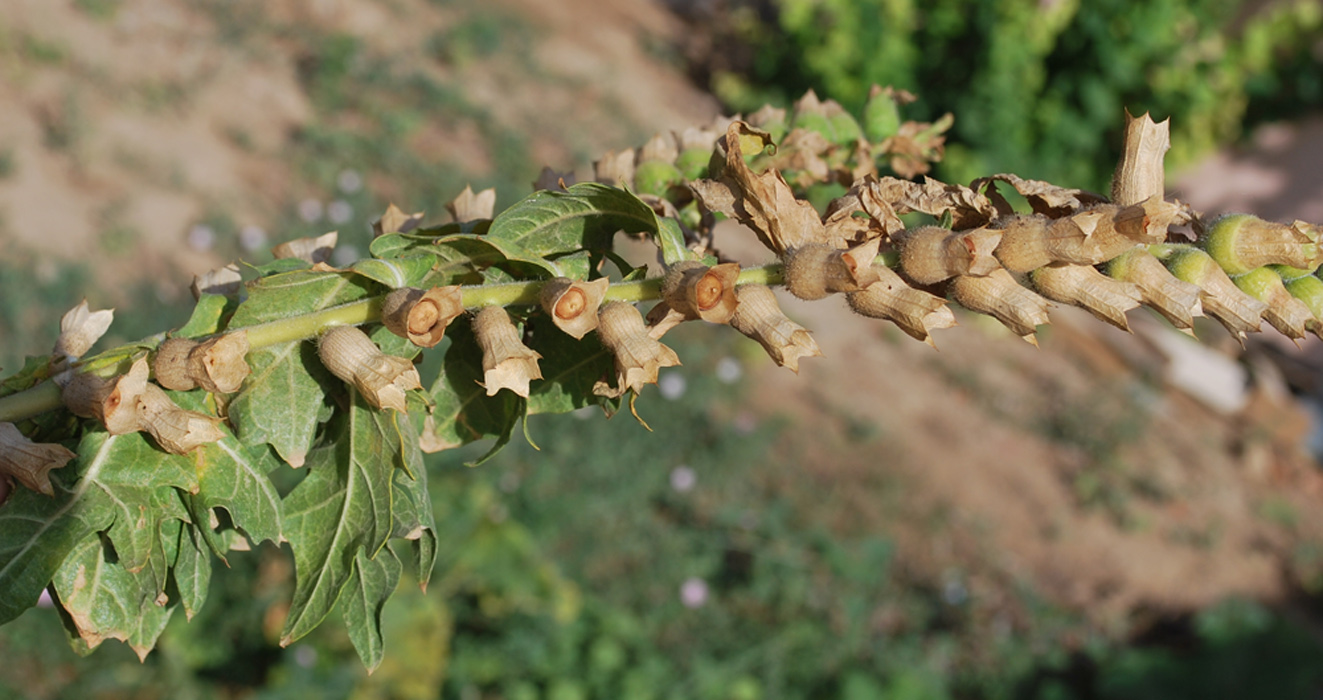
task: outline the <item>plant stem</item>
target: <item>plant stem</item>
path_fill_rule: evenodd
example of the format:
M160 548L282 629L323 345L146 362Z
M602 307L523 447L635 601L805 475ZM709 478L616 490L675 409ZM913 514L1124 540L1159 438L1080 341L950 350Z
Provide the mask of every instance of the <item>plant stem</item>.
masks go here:
M341 325L356 325L379 321L383 297L377 296L313 312L246 327L250 350L313 338L328 328ZM543 282L517 282L513 283L465 287L462 291L462 301L467 310L493 305L528 305L537 303ZM29 389L0 398L0 421L13 422L61 407L60 388L48 380ZM640 302L659 298L662 280L658 277L612 284L604 297L609 300ZM783 283L780 263L743 269L736 284L777 285Z

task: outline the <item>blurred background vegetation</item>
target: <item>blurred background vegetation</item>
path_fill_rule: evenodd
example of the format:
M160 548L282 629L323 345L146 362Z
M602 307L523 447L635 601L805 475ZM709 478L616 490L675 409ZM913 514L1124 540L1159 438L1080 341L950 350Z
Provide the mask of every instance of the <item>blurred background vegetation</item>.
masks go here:
M675 343L685 362L639 403L653 434L622 416L608 422L599 414L539 417L530 427L542 450L518 444L477 470L462 466L486 448L433 455L431 487L443 544L441 563L426 594L406 580L386 609L388 656L372 677L362 672L342 628L334 620L287 650L275 645L294 574L287 554L268 546L216 570L211 599L197 620L175 619L145 664L114 641L84 660L70 652L54 610L36 609L0 630L0 698L504 698L508 700L614 698L771 699L1317 697L1323 689L1319 578L1303 580L1300 600L1288 607L1235 598L1199 611L1147 611L1143 627L1107 628L1084 611L1047 600L1025 580L989 587L974 571L951 565L935 576L900 559L888 526L908 492L879 468L867 486L879 514L869 520L843 520L825 495L834 487L801 467L846 451L884 456L900 439L859 418L815 444L815 455L779 448L793 418L751 408L747 393L759 350L732 334L682 328ZM1170 162L1180 166L1238 139L1252 123L1308 115L1323 101L1323 12L1317 2L980 0L815 0L672 2L690 28L665 42L631 34L659 64L695 77L731 111L788 101L809 87L858 111L872 83L893 84L920 96L906 116L930 120L949 110L957 115L940 178L956 180L1002 171L1105 191L1125 106L1178 123ZM279 157L282 185L262 192L237 215L224 199L209 198L170 244L221 259L260 261L268 244L337 227L350 256L367 250L367 220L391 201L437 211L465 185L498 187L502 207L523 195L541 165L581 166L605 148L636 145L654 128L596 92L593 82L550 71L531 49L549 31L526 3L431 2L427 18L372 37L249 2L196 1L190 6L208 41L261 63L273 55L292 57L294 87L309 110L273 147L237 126L222 135L236 152ZM187 314L186 299L149 274L108 275L135 264L155 237L120 209L106 207L99 213L98 250L66 261L10 241L0 218L0 366L10 369L54 340L57 315L86 295L121 307L113 334L126 341L177 325ZM43 116L43 147L74 169L94 167L98 93L70 38L34 31L0 14L0 58L20 87L40 86L49 71L77 75ZM93 32L122 33L150 2L77 0L71 9ZM157 81L132 93L147 112L184 113L194 109L189 84ZM14 143L0 143L0 188L27 166ZM566 2L563 11L592 34L594 4ZM1306 571L1323 563L1321 548L1299 550ZM143 175L187 191L168 170ZM541 98L557 90L573 96L560 106ZM1285 503L1272 516L1299 527ZM938 533L950 523L937 518L922 526Z

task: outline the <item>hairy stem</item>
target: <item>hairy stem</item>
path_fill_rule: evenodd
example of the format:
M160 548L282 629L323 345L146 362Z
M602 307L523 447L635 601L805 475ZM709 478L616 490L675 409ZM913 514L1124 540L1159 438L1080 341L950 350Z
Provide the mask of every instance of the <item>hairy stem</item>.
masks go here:
M341 325L359 325L380 320L382 296L366 299L309 313L246 327L250 348L253 349L316 337L328 328ZM495 305L503 306L537 304L543 282L516 282L512 283L466 287L461 291L465 309L473 309ZM27 390L0 398L0 422L12 422L25 419L61 407L60 389L52 381L46 381ZM659 299L662 277L613 283L604 297L609 300L637 302ZM783 281L780 263L742 270L737 284L777 285Z

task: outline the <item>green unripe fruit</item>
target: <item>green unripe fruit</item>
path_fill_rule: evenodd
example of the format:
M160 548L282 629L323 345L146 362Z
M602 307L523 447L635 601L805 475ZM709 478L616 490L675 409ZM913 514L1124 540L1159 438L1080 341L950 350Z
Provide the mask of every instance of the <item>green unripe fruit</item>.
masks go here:
M712 155L712 149L690 149L681 152L677 158L675 165L685 180L694 180L708 177L708 168Z
M1314 275L1307 275L1293 279L1284 282L1285 287L1290 294L1304 303L1316 318L1323 319L1323 281Z
M672 186L680 184L684 181L684 176L675 164L662 161L653 160L639 164L635 169L634 180L636 191L642 194L649 194L659 196L663 196Z
M829 116L828 120L832 130L831 141L837 145L848 146L855 144L860 139L864 137L861 127L851 114L833 103L836 108L829 111Z
M876 91L869 99L864 108L863 119L864 123L863 127L865 135L870 142L879 143L897 134L901 123L898 106L892 96L884 91Z
M1260 267L1240 275L1232 277L1233 282L1244 292L1261 301L1269 302L1278 288L1282 287L1282 278L1266 267Z

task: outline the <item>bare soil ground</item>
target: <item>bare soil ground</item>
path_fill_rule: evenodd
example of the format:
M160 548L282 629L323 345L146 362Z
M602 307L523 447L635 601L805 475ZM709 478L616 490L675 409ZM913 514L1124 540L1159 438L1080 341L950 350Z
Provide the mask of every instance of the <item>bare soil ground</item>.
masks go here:
M1037 350L983 319L962 314L959 328L938 334L939 353L831 302L786 307L815 332L827 359L805 361L799 377L767 365L758 369L753 407L795 418L780 447L795 458L788 469L767 477L834 515L842 531L882 528L900 541L903 569L934 581L958 572L976 598L994 608L1023 586L1121 631L1151 615L1188 610L1232 594L1280 601L1323 582L1323 477L1301 446L1309 423L1269 364L1241 354L1219 328L1202 332L1209 344L1252 371L1247 406L1228 414L1215 410L1165 380L1172 361L1161 324L1136 312L1134 336L1111 330L1090 318L1058 309ZM222 208L238 221L268 222L307 188L286 160L288 141L314 114L298 77L298 57L280 43L246 45L215 12L163 0L125 0L109 18L46 0L10 0L0 18L0 151L10 163L0 181L1 244L84 259L104 250L106 229L124 223L139 232L135 271L181 291L195 274L225 261L185 245L187 230L210 210ZM594 153L636 145L639 134L704 122L716 114L716 102L687 82L667 51L683 28L654 0L536 2L501 0L493 7L537 30L519 39L520 56L433 68L504 125L530 134L532 155L559 169L584 166ZM1320 129L1268 133L1265 155L1220 159L1182 184L1183 198L1205 208L1252 209L1271 216L1321 219L1320 196L1287 168L1317 163L1300 155L1299 141ZM462 21L473 8L442 6L420 0L306 0L272 5L275 22L355 35L379 51L418 54L427 36ZM461 125L452 134L436 125L433 144L480 167L491 154L475 133ZM441 203L415 203L439 212Z

